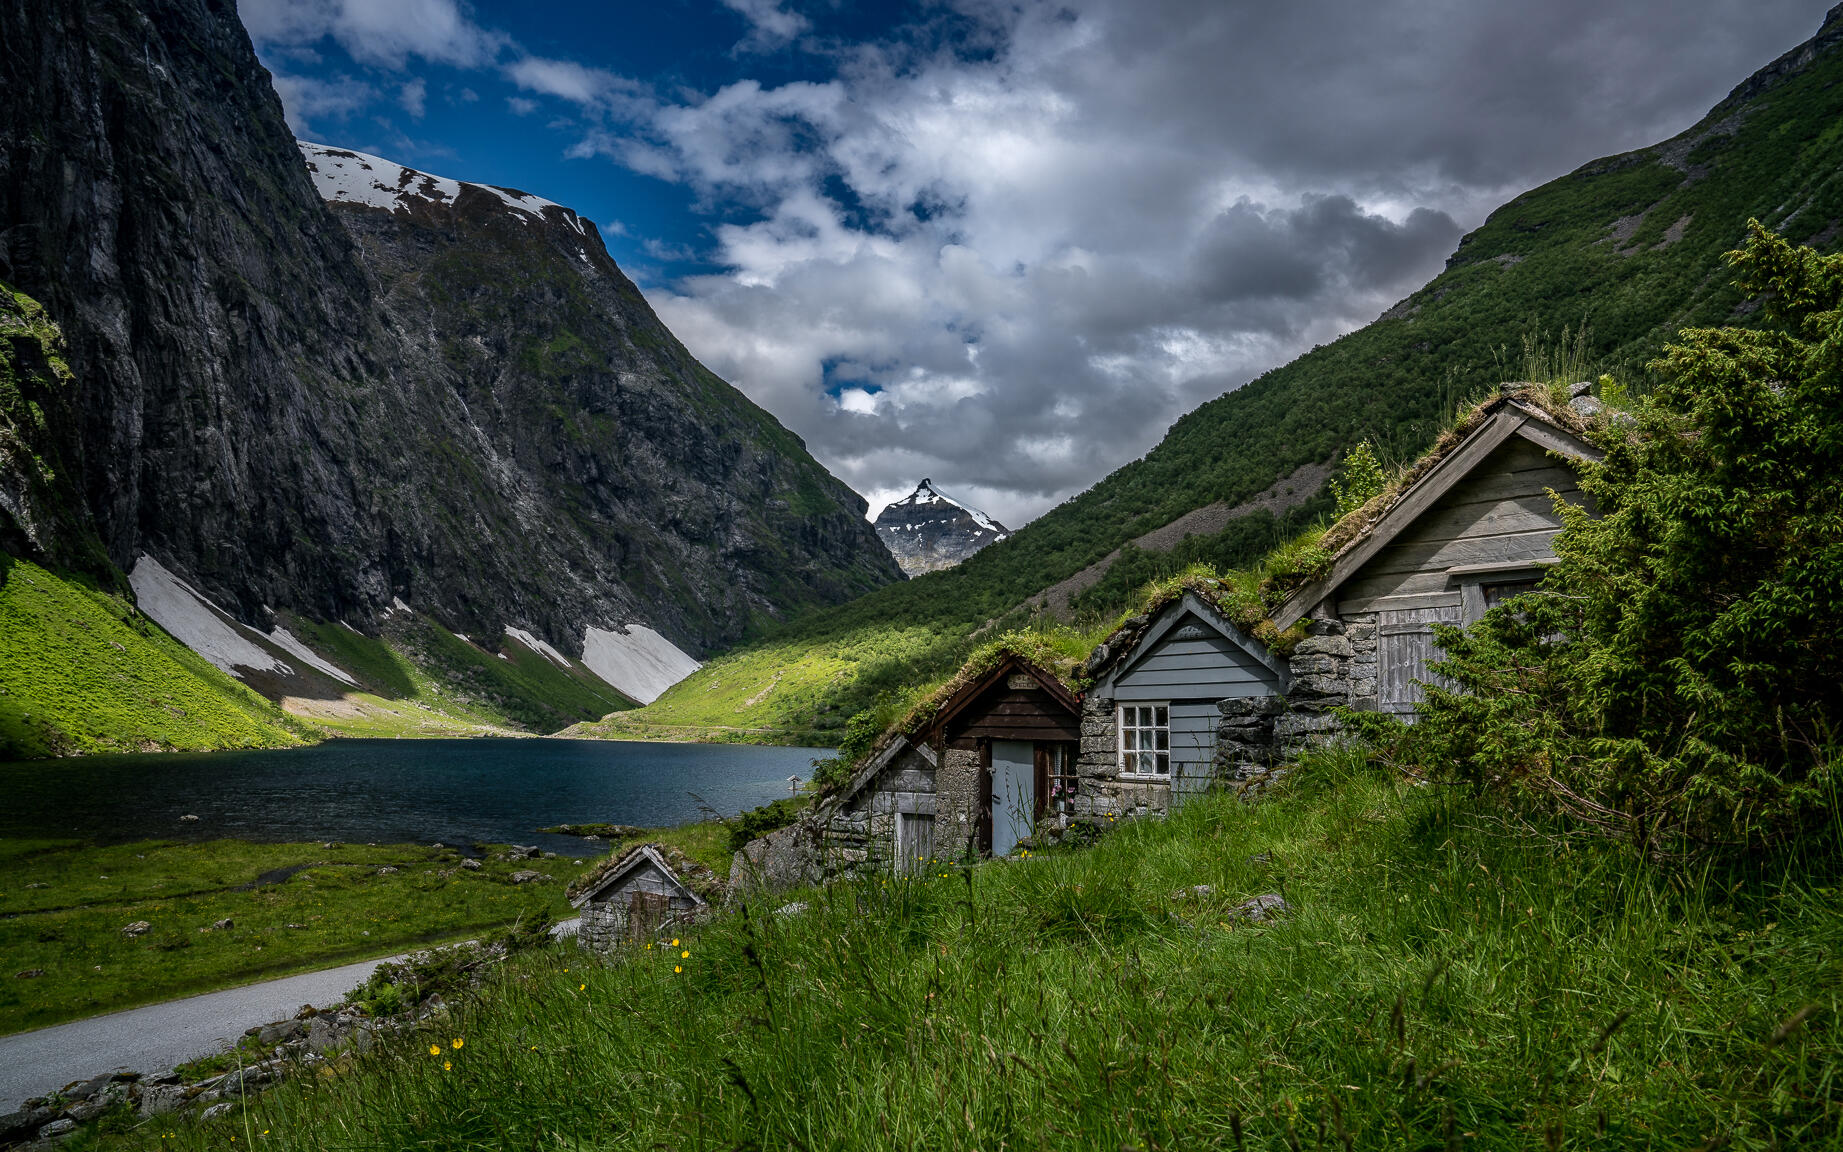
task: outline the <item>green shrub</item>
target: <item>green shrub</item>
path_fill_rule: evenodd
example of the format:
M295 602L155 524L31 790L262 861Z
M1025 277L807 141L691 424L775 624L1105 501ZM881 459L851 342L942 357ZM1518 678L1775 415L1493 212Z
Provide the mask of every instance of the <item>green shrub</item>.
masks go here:
M1651 366L1663 383L1581 483L1601 515L1565 507L1556 564L1539 590L1491 613L1467 634L1436 628L1447 657L1440 667L1465 693L1430 688L1420 724L1404 731L1376 718L1359 721L1398 758L1442 777L1537 790L1583 818L1656 847L1755 845L1787 838L1832 818L1839 721L1843 721L1843 662L1836 640L1843 622L1843 259L1792 246L1754 222L1744 249L1730 254L1742 288L1763 304L1765 329L1690 329Z
M793 823L807 802L804 798L784 797L759 807L742 813L727 823L729 851L733 853L742 850L749 842Z

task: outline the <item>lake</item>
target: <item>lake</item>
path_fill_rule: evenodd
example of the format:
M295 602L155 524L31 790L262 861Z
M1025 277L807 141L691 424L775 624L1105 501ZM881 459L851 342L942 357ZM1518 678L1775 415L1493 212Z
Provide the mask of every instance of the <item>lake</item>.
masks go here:
M576 838L539 835L536 829L563 823L605 822L646 826L676 825L717 813L728 816L789 794L788 776L812 777L811 760L832 754L827 749L547 739L496 738L447 740L339 740L288 750L112 755L0 764L0 837L78 837L103 843L159 838L377 842L522 843L581 856L587 845Z

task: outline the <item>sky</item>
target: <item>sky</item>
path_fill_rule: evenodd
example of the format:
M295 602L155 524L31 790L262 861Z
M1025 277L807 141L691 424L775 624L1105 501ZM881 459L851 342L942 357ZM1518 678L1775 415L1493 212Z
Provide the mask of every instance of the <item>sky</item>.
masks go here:
M1598 157L1654 143L1687 128L1747 75L1818 30L1827 4L1806 0L944 0L877 4L815 0L240 0L240 11L299 138L376 154L441 176L513 187L568 205L598 224L611 253L692 353L803 437L815 457L879 508L925 478L1015 528L1147 452L1181 414L1369 321L1438 272L1460 238L1501 202Z

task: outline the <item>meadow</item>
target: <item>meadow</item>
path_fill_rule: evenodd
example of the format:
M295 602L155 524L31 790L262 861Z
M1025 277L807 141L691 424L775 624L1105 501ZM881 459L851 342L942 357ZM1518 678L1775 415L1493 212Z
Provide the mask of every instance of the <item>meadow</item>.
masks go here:
M1308 759L1273 798L1254 806L1212 793L1167 822L1123 823L1091 848L842 884L822 891L745 901L706 925L598 961L564 944L515 957L480 994L412 1033L291 1080L212 1123L157 1118L110 1140L111 1147L329 1149L437 1147L1094 1149L1807 1148L1837 1146L1843 1109L1835 1025L1843 957L1835 835L1777 853L1660 863L1510 800L1403 781L1349 749ZM1266 923L1233 915L1246 899L1282 894L1290 911Z

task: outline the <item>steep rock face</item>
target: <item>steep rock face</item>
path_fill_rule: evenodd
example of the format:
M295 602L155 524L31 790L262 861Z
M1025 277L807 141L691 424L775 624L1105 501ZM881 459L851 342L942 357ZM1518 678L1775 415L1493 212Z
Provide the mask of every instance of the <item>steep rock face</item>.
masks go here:
M399 342L401 360L420 387L417 409L446 415L418 424L413 452L434 485L399 495L391 558L401 586L437 580L403 593L412 604L443 603L445 587L480 594L546 635L576 637L603 621L650 620L683 646L705 652L736 636L751 616L846 599L894 577L863 520L863 501L811 460L799 439L690 357L608 255L593 223L562 207L525 193L436 177L377 157L305 143L300 147L316 186L357 246L381 316Z
M740 635L752 620L842 599L897 577L862 516L863 502L810 459L799 440L686 354L607 256L592 225L547 202L456 184L454 194L379 207L324 204L229 0L37 0L0 10L0 277L38 300L62 327L77 392L69 436L86 507L111 560L124 569L150 554L241 620L268 631L277 609L372 628L396 596L472 635L523 628L575 655L589 631L646 622L680 646L702 653Z
M926 477L908 497L887 506L876 518L875 531L909 577L953 567L990 544L1006 538L1010 531L980 511L953 500L934 487Z

